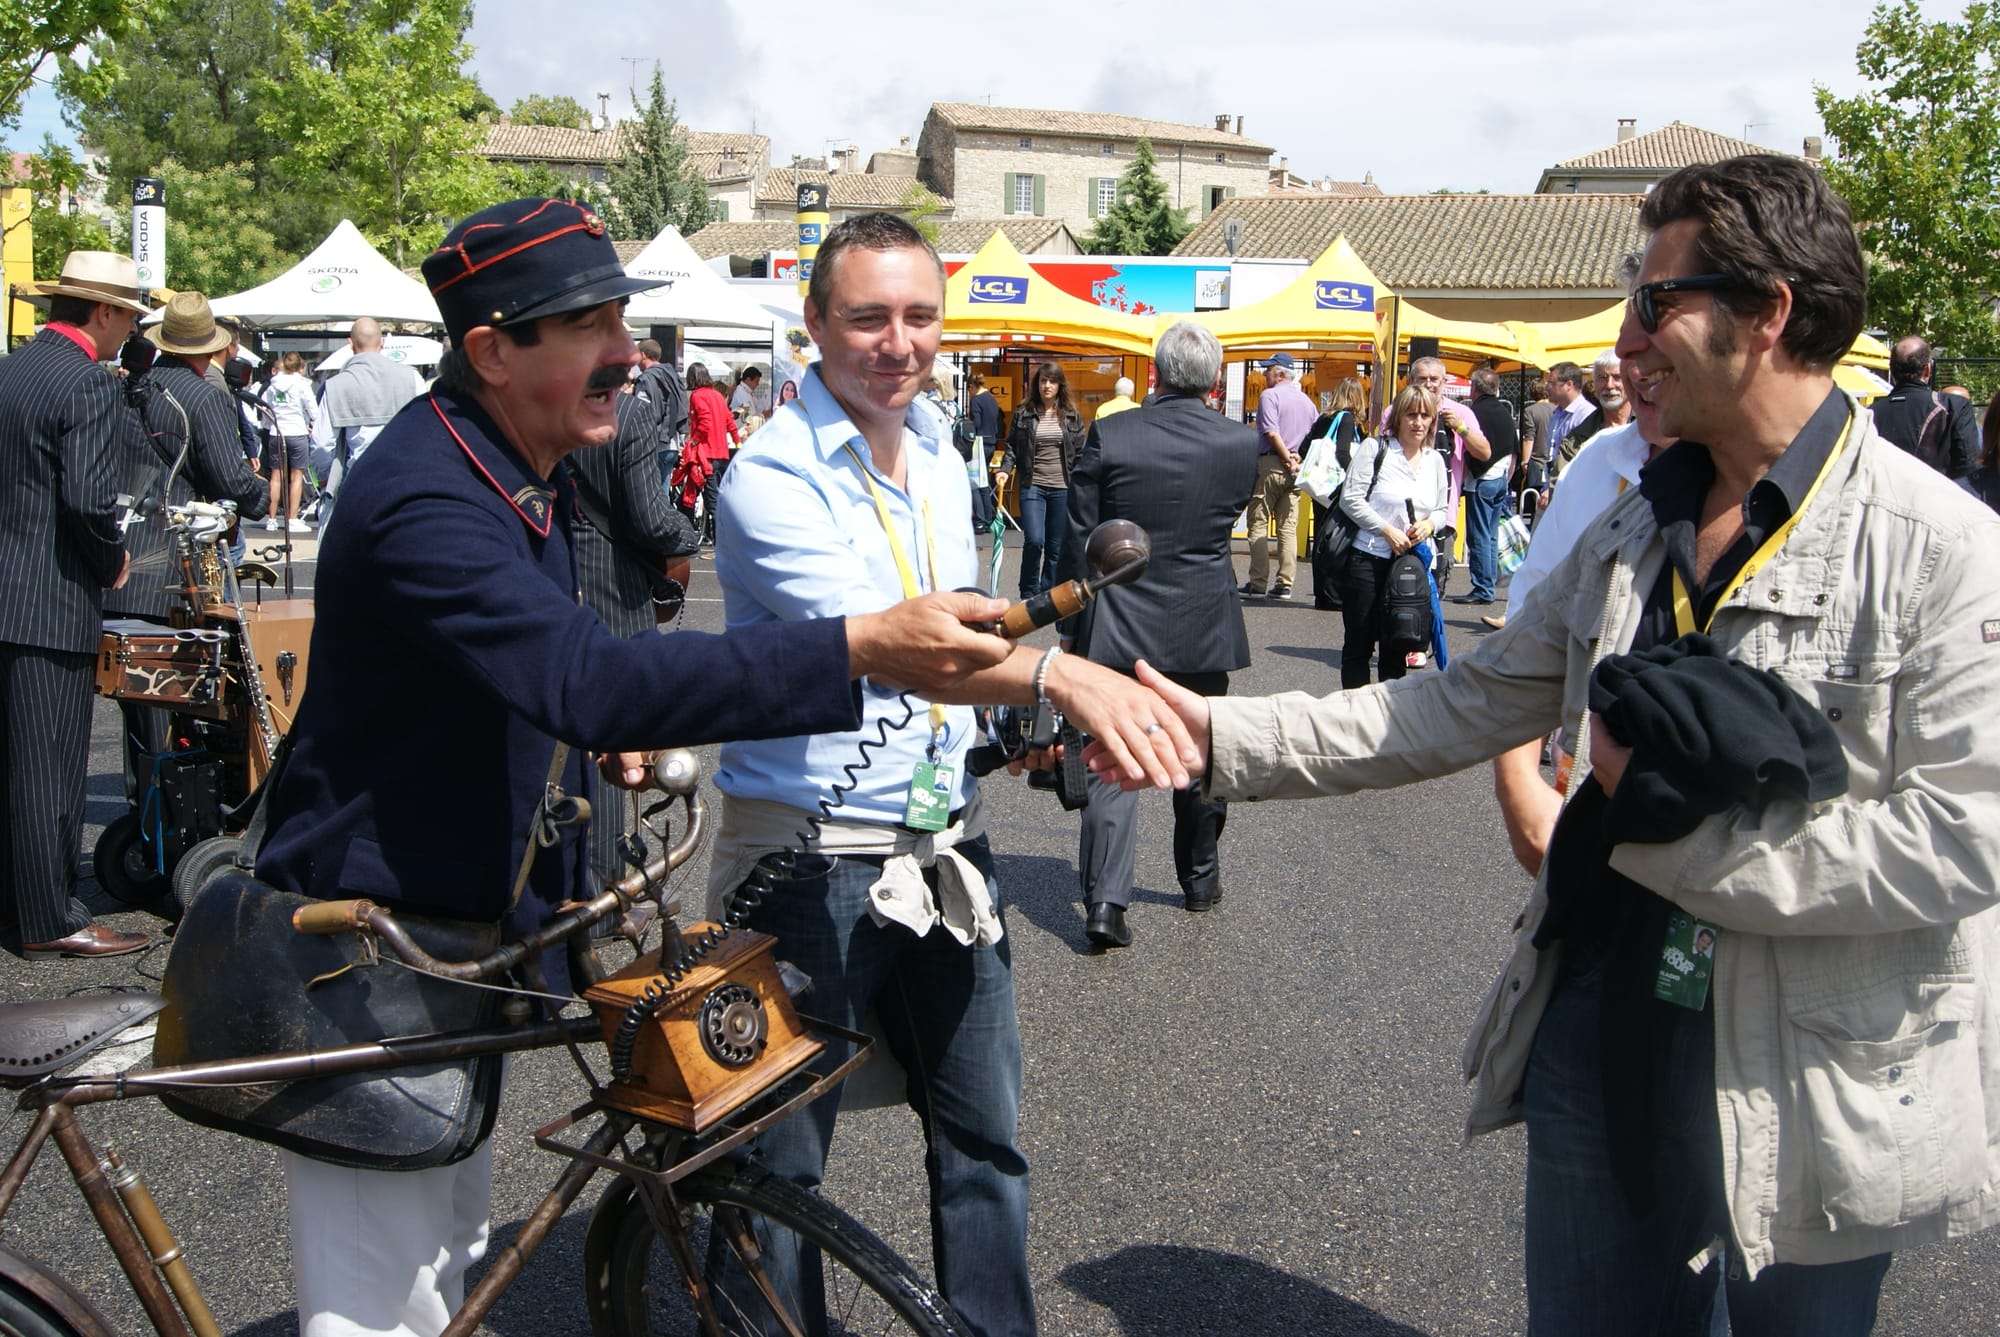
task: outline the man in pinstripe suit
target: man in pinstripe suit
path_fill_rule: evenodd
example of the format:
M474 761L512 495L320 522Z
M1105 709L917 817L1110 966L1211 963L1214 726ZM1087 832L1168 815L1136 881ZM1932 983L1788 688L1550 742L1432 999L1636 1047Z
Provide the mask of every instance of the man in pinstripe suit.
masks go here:
M104 590L122 585L128 568L115 504L129 452L141 449L137 419L124 403L117 377L98 363L116 355L143 311L133 260L107 252L72 252L57 283L37 285L50 299L50 321L32 341L0 361L0 726L0 917L16 922L26 957L114 955L139 950L151 939L96 923L74 894L87 774L94 660L101 634Z
M1154 354L1160 389L1138 409L1095 421L1071 477L1062 580L1083 576L1088 535L1102 521L1121 517L1138 523L1151 537L1151 561L1140 579L1093 601L1063 631L1078 654L1129 675L1139 659L1204 695L1226 695L1229 672L1249 666L1249 648L1230 555L1233 524L1258 482L1258 433L1208 409L1203 401L1221 373L1222 349L1212 334L1193 322L1179 322L1160 335ZM1093 777L1081 826L1079 870L1088 937L1097 949L1127 947L1132 936L1123 916L1130 899L1136 856L1137 796ZM1205 798L1199 786L1173 791L1175 864L1187 911L1206 912L1221 896L1218 845L1226 816L1226 804Z

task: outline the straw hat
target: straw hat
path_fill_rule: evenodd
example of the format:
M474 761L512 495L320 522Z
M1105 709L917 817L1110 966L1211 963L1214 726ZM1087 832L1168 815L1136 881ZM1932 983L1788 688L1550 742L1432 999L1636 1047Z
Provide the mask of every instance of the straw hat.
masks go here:
M198 356L213 353L227 346L231 340L229 332L218 325L205 295L194 291L184 291L175 295L166 305L160 325L146 336L162 351L175 355Z
M59 279L53 283L36 283L35 289L42 295L63 295L109 304L140 313L147 313L151 308L141 301L136 263L128 256L105 251L82 250L71 252L66 258Z

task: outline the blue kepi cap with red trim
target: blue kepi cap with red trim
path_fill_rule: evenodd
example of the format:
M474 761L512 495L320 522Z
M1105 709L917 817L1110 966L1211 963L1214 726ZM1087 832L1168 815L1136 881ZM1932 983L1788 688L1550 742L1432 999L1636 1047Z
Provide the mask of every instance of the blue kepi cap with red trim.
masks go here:
M662 285L663 280L627 276L597 214L582 203L534 196L492 206L461 221L420 267L454 344L462 344L466 332L483 325L503 326L588 307Z

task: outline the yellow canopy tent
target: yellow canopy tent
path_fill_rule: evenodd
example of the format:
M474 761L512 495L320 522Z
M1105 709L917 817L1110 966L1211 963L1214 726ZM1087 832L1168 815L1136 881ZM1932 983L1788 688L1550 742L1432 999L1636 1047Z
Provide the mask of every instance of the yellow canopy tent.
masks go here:
M1626 304L1620 301L1595 314L1570 321L1533 323L1514 321L1504 322L1522 341L1525 352L1530 339L1538 343L1543 357L1537 364L1545 369L1557 361L1574 361L1585 366L1615 345L1623 322ZM1877 373L1887 370L1890 350L1878 340L1864 333L1858 337L1841 362L1843 366L1864 368ZM1860 395L1864 383L1860 378L1851 378L1842 385Z
M945 333L948 338L1030 338L1067 347L1110 349L1146 357L1152 354L1154 321L1106 309L1068 294L1037 274L1003 233L996 230L984 247L946 280Z
M1406 347L1412 337L1430 337L1438 339L1441 352L1478 360L1490 358L1497 364L1521 363L1533 364L1541 351L1539 344L1523 340L1519 332L1510 326L1493 323L1449 320L1435 315L1405 298L1400 298L1396 324L1399 346Z
M1236 309L1198 313L1192 317L1213 331L1226 349L1334 341L1366 343L1374 338L1376 302L1390 293L1341 235L1294 281L1265 299ZM1159 317L1160 329L1189 316L1165 312Z

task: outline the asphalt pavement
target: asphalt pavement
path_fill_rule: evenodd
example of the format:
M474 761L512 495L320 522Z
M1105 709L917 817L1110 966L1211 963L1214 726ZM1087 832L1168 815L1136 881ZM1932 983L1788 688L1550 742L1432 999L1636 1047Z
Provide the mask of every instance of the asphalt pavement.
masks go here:
M1226 899L1207 915L1184 912L1172 870L1169 801L1158 794L1143 801L1133 947L1105 955L1088 951L1074 873L1078 823L1048 794L1001 777L987 784L993 838L1015 969L1026 1069L1022 1139L1033 1166L1031 1254L1044 1333L1138 1337L1178 1334L1485 1334L1523 1331L1521 1235L1524 1138L1517 1128L1464 1145L1460 1042L1500 962L1529 881L1509 857L1484 768L1397 791L1334 800L1233 805L1221 845ZM184 1124L148 1100L93 1108L86 1126L142 1170L228 1333L251 1337L294 1334L282 1183L270 1148ZM927 1269L928 1237L920 1132L907 1110L844 1114L825 1192ZM2000 1235L1907 1251L1888 1274L1880 1334L2000 1332ZM46 1154L0 1232L5 1244L54 1263L126 1333L146 1330L143 1318L54 1153ZM564 1058L545 1052L518 1060L496 1137L495 1240L515 1230L562 1168L528 1134L576 1103L584 1089ZM1303 567L1298 599L1245 604L1254 664L1231 683L1236 694L1338 689L1339 615L1314 611ZM583 1212L566 1219L481 1332L526 1337L586 1332L579 1281ZM0 956L0 999L23 1000L92 986L145 984L164 964L161 951L138 959L30 964ZM90 834L122 810L114 708L98 705L90 787ZM718 630L722 613L709 562L697 562L684 626ZM1475 608L1446 605L1451 649L1462 653L1484 634ZM159 927L148 913L114 909L90 883L85 892L120 927ZM706 862L699 858L680 885L698 905ZM8 1147L27 1128L11 1114Z

